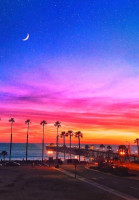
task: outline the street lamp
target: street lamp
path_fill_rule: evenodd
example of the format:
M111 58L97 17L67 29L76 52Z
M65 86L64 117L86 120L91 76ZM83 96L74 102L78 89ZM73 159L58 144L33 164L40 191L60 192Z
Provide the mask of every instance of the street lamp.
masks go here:
M53 151L52 150L48 150L47 153L47 154L49 158L49 168L50 166L50 162L53 161Z
M75 155L74 163L75 171L75 178L76 180L77 172L77 155Z
M52 155L53 153L53 151L52 150L48 150L47 153L48 155Z
M121 156L121 160L123 163L124 159L124 156L125 158L126 152L124 150L120 150L119 153L119 155Z

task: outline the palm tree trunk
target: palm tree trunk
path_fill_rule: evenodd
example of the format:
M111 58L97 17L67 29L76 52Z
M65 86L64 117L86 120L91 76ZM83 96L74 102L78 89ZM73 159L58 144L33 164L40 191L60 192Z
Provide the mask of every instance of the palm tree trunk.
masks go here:
M137 144L138 154L139 157L139 140L137 140Z
M63 136L63 140L64 152L64 162L65 160L65 136Z
M42 161L43 163L44 153L44 123L43 126L43 133L42 146Z
M71 134L70 136L70 160L71 158Z
M79 145L79 163L80 161L80 136L78 137Z
M26 148L26 162L28 158L28 137L29 129L29 125L28 123L27 131L27 135Z
M56 157L58 163L58 141L59 143L58 138L59 140L58 135L58 126L57 129L57 137L56 144L57 146Z
M12 129L13 123L11 121L11 132L10 145L10 152L9 161L11 161L11 157L12 147Z

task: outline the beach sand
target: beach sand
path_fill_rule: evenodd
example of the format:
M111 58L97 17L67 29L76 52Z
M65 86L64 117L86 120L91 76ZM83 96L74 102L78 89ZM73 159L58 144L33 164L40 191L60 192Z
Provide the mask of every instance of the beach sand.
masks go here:
M21 166L19 167L1 167L0 170L0 200L47 200L45 199L52 200L79 200L77 199L84 200L119 200L119 198L115 197L114 196L107 193L84 183L78 181L73 178L68 177L55 169L56 168L42 167L30 167Z

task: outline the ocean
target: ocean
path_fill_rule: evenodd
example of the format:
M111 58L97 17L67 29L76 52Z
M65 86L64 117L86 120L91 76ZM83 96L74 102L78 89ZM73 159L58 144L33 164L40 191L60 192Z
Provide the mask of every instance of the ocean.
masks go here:
M28 150L28 160L41 160L42 150L41 148L42 144L40 143L29 143ZM25 154L26 144L24 143L13 143L12 150L12 160L21 160L25 159ZM0 152L2 152L4 150L8 152L8 156L6 158L7 161L9 158L9 147L10 147L9 143L0 143ZM135 145L131 145L131 152L132 154L135 153L137 154L137 147ZM114 152L117 152L118 146L119 145L111 145ZM100 149L99 144L94 144L94 149L98 150ZM48 152L44 151L44 159L47 159L48 157L47 153ZM59 156L63 161L63 154L61 153L60 152ZM81 144L81 148L84 148L85 146L85 144ZM72 146L74 146L78 147L78 144L72 144ZM69 158L69 155L66 155L66 158ZM55 154L51 155L55 158ZM105 150L107 146L108 145L105 145ZM0 156L0 159L2 159L2 156ZM68 146L69 146L69 144L65 144ZM45 144L45 146L47 145L49 144ZM60 145L62 145L61 143Z

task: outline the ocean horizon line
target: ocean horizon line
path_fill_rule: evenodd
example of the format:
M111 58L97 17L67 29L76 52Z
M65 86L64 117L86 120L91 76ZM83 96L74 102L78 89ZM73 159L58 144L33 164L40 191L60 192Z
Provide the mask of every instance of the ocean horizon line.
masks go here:
M128 146L128 144L121 143L117 144L110 143L104 144L106 143L80 143L83 145L98 145L102 144L107 145L116 145L116 146L120 145L124 145ZM26 142L11 142L14 144L26 144ZM31 142L28 144L43 144L40 142ZM0 144L10 144L10 142L0 142ZM48 142L50 143L44 143L47 144L57 144L53 142ZM130 146L136 146L136 144L130 144ZM72 144L76 145L74 144L78 145L78 143L72 143ZM70 144L68 142L64 144ZM64 143L59 143L61 145Z

